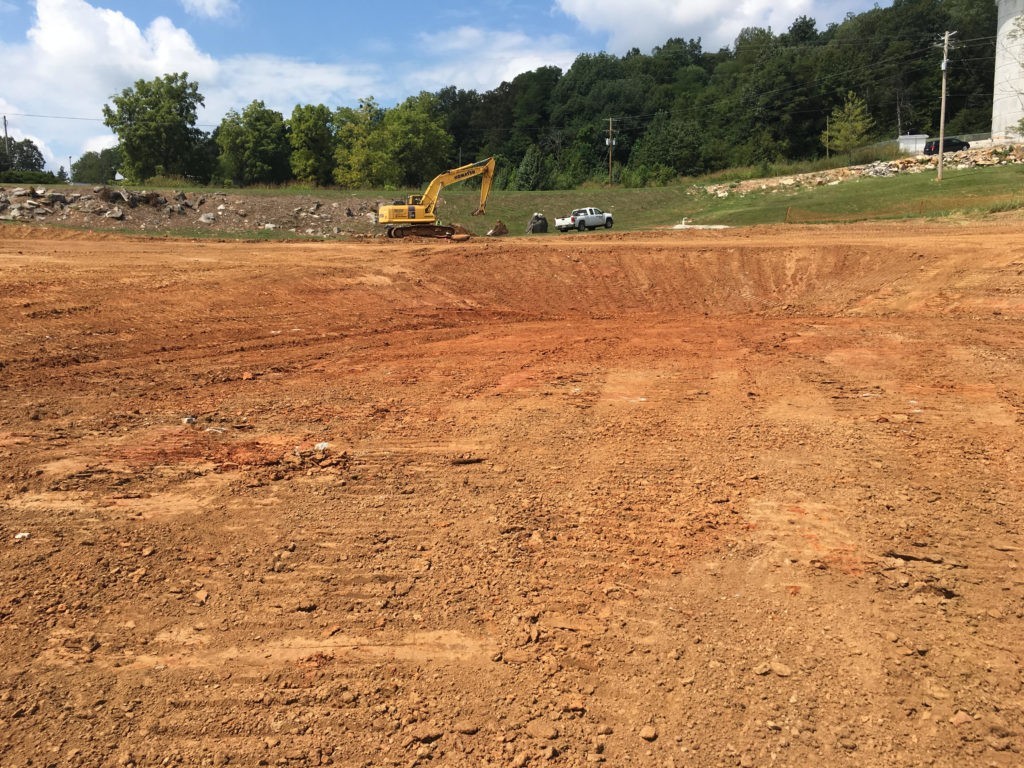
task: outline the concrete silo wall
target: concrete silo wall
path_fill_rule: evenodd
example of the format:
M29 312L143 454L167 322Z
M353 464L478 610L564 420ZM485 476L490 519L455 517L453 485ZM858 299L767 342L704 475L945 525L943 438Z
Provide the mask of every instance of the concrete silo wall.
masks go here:
M992 129L993 139L1020 138L1018 123L1024 116L1024 0L997 0L999 8L998 19L998 36L996 52Z

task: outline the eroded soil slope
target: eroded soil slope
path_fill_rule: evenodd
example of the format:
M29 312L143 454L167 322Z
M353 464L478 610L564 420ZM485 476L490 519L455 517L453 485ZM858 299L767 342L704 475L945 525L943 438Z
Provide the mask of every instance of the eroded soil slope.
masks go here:
M0 764L7 766L219 765L458 766L1017 766L1023 759L1022 419L1024 412L1024 241L1012 224L907 225L585 236L467 243L265 244L167 242L0 227Z

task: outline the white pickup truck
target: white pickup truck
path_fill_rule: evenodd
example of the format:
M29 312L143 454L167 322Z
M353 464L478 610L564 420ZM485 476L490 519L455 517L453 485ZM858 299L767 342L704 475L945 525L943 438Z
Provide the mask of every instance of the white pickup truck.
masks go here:
M597 208L589 207L574 210L569 217L555 219L555 227L560 233L575 229L579 231L593 230L599 227L609 228L613 227L613 218L610 213L606 213Z

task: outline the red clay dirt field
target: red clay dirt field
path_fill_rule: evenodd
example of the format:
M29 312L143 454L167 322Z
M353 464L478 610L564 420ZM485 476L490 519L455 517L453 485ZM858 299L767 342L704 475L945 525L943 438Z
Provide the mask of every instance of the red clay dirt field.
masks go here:
M1024 244L1019 217L978 223L947 222L589 234L494 240L249 243L150 239L13 225L0 227L0 765L7 766L739 766L1020 766L1023 762L1024 510Z

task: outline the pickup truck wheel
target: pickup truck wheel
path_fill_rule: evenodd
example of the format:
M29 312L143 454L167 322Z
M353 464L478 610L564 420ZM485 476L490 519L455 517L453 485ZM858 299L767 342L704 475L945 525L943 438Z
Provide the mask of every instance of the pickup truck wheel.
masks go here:
M578 232L582 232L586 230L586 226L585 222L581 220L577 225Z
M609 229L612 228L613 224L613 220L610 218L608 218L605 223L605 228Z

